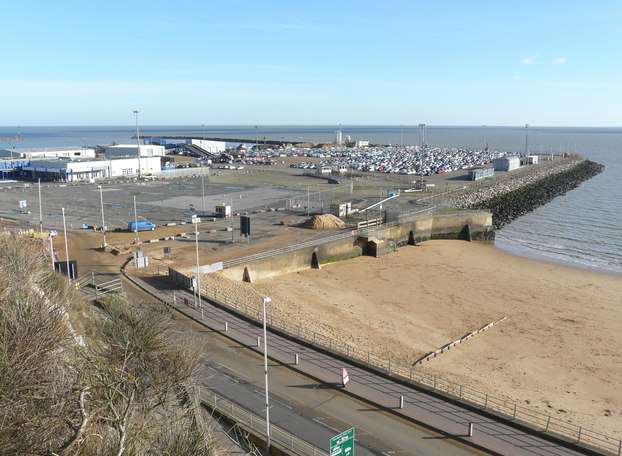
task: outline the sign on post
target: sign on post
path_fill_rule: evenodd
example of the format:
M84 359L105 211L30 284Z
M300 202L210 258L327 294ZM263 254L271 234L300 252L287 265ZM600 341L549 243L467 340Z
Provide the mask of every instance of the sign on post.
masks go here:
M342 386L345 387L349 381L349 376L348 372L346 368L342 368Z
M355 432L355 428L351 428L335 436L330 439L330 456L354 456L354 448Z

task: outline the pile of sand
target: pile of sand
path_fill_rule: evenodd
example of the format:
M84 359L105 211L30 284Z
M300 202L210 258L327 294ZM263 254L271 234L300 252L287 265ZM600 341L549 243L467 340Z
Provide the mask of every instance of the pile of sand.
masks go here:
M325 214L321 215L315 215L311 217L302 223L301 227L317 230L342 229L345 228L346 225L342 220L335 216L331 214Z

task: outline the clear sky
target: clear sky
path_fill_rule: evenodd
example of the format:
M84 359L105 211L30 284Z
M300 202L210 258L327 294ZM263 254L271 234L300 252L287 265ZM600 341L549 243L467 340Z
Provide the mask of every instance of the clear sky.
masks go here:
M575 1L444 1L290 0L134 1L1 0L0 125L119 125L132 123L132 109L140 109L142 124L374 124L515 125L622 126L622 4L621 0Z

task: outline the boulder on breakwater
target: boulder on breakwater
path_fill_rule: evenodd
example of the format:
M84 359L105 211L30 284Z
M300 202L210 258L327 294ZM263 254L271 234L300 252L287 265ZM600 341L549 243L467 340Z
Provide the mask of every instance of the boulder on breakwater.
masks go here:
M509 192L501 192L487 199L469 206L474 209L489 209L493 215L493 226L498 229L520 216L524 215L549 202L553 199L577 187L583 182L602 172L604 165L588 160L582 160L570 168L555 174L550 175Z

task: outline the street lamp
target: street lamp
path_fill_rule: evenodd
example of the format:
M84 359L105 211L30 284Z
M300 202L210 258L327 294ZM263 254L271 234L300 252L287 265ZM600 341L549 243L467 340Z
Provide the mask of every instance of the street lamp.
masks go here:
M139 111L134 109L133 113L135 117L136 139L137 144L138 164L138 177L140 180L141 174L141 164L140 143L140 138L139 134L138 117Z
M39 210L39 221L40 233L44 232L43 231L42 212L42 208L41 189L41 180L39 177L38 182L38 190Z
M196 263L197 271L196 276L197 278L198 300L201 310L201 319L205 318L204 317L204 311L201 297L200 266L199 256L198 239L198 225L200 221L200 217L193 217L192 221L195 226L195 237L196 259Z
M138 231L138 225L137 212L136 199L136 195L133 195L134 215L135 227L134 225L135 236L136 234L135 241L138 243L140 241Z
M204 176L205 170L204 172L203 162L200 162L201 170L201 176L202 196L202 215L204 215L206 210L205 203L205 185Z
M69 257L68 249L67 232L66 227L65 208L63 207L61 208L62 212L63 224L64 239L65 247L66 265L67 275L69 283L71 283L71 275Z
M266 417L266 434L267 438L266 442L267 450L267 454L270 454L270 448L271 444L270 431L269 404L268 376L267 351L267 333L266 312L266 308L267 304L271 302L271 298L266 296L267 297L262 297L263 313L263 329L264 351L264 361L265 383L265 397L266 407L265 411Z
M103 194L103 192L102 185L98 185L98 187L100 195L101 217L102 217L102 226L103 242L102 246L104 249L107 245L106 236L106 228L104 216Z

